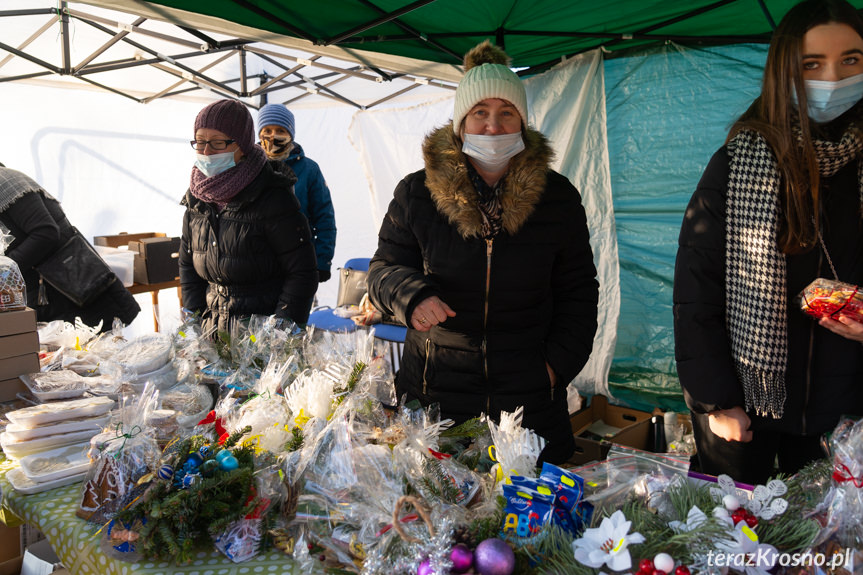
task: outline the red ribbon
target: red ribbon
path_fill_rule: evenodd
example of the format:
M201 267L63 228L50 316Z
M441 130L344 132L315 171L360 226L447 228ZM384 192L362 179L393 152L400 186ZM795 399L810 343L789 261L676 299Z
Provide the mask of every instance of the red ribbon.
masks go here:
M223 426L221 422L221 418L217 418L214 410L211 410L204 419L197 423L200 425L214 423L216 433L219 438L218 442L220 445L224 443L229 436L226 429Z
M834 462L834 469L832 477L838 483L850 482L858 488L863 488L863 477L859 478L854 477L847 466L840 462Z
M432 456L439 460L447 459L451 457L451 455L449 454L444 453L436 451L430 448L428 448L428 450Z

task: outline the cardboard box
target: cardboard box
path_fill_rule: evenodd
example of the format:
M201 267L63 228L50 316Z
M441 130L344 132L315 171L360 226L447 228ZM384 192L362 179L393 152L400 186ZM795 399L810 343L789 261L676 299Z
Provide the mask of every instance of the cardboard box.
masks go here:
M121 232L120 234L99 236L94 236L94 245L99 246L106 246L115 248L127 246L131 241L139 241L144 238L165 237L166 233L156 232L132 233Z
M48 575L62 568L61 562L47 539L44 539L28 546L25 551L21 569L21 575Z
M5 336L0 337L0 359L12 357L34 352L38 354L39 350L39 343L38 334L35 330L29 332Z
M0 401L9 401L15 399L17 393L27 391L26 387L18 376L31 373L35 373L40 371L40 366L38 354L34 352L16 356L10 358L0 359Z
M601 461L606 457L611 445L615 443L643 450L648 450L651 413L609 404L605 396L595 395L588 406L571 415L570 422L576 445L575 453L567 464L574 465L582 465L591 461Z
M129 251L135 252L134 265L134 282L141 284L152 284L175 280L179 276L178 255L180 244L180 237L154 237L129 242Z
M4 561L0 562L0 575L20 575L23 560L23 556L19 555L18 557Z
M0 337L36 331L36 315L35 310L28 308L21 310L0 312Z
M0 564L11 559L19 558L22 554L21 543L21 527L10 527L0 524Z

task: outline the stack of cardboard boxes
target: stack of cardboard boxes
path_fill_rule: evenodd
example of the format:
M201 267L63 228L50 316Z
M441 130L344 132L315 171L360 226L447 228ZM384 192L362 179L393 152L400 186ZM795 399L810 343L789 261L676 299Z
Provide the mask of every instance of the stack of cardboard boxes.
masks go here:
M0 312L0 402L15 400L17 393L28 390L18 376L27 374L39 372L40 368L39 355L39 341L36 329L36 315L34 309L26 308L22 310Z
M144 233L121 233L116 235L100 236L94 236L94 245L118 248L128 248L129 252L134 254L134 283L147 285L173 281L179 276L178 257L180 237L166 237L166 234L159 232L146 232Z

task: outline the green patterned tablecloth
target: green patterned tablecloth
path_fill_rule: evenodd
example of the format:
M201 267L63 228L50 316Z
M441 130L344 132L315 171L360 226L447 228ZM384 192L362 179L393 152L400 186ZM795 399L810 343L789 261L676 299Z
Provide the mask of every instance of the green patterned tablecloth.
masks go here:
M166 574L205 575L267 575L271 574L290 575L300 575L300 571L283 553L273 552L262 554L247 562L235 564L216 550L199 553L191 564L179 566L170 563L155 562L126 563L104 556L99 547L98 528L75 516L80 497L81 484L77 483L34 495L23 495L15 491L6 479L5 474L18 464L7 460L0 454L0 488L2 494L2 519L7 525L15 526L23 522L35 525L45 534L58 556L73 575L149 575Z

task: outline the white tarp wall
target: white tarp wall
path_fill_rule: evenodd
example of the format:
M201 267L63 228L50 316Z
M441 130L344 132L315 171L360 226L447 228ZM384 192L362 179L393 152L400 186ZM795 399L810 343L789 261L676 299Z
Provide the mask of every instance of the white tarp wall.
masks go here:
M0 92L0 120L5 137L0 143L0 162L30 175L61 201L71 222L90 239L95 235L156 231L179 236L183 211L178 203L187 187L194 154L188 143L196 113L205 105L198 101L158 100L144 106L113 94L83 90L67 90L35 85L7 83ZM319 163L332 193L338 230L334 268L353 257L371 257L376 247L378 230L396 185L403 176L422 168L421 141L431 129L452 120L452 97L419 103L411 102L362 112L341 104L322 108L293 107L296 118L296 139L310 157ZM578 379L579 388L604 393L614 347L619 305L617 254L608 163L602 57L598 50L569 61L526 82L532 124L548 136L558 156L554 168L571 179L583 196L601 286L599 328L590 362ZM174 329L179 322L177 297L169 290L160 293L161 318L165 329ZM137 297L144 310L132 326L135 333L152 330L149 293ZM319 288L319 304L334 305L338 286L337 275Z

